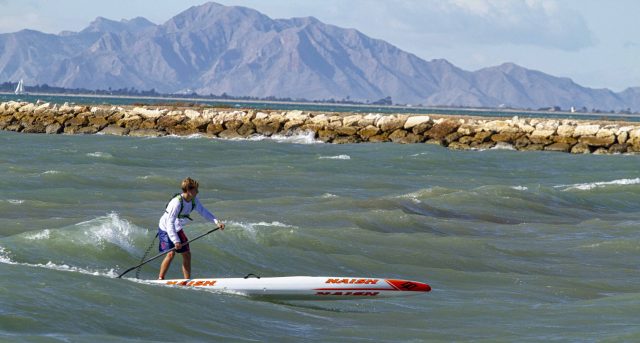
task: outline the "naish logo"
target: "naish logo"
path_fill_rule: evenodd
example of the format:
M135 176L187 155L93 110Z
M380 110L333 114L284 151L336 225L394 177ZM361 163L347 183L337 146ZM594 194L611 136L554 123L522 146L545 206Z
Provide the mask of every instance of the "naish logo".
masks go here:
M355 291L357 292L347 291L343 292L343 291L334 292L318 291L315 295L322 296L376 296L381 292L361 291Z
M183 281L167 281L166 283L167 285L186 286L202 287L203 286L214 286L216 282L215 280L206 280L190 281L187 280Z
M324 283L331 284L377 284L378 280L376 279L368 279L346 278L341 279L337 278L330 278Z

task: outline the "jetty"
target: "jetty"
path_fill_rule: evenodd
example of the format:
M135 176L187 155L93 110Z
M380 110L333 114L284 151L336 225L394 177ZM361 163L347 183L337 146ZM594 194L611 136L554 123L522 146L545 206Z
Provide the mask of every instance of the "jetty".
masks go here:
M98 134L158 137L168 135L188 136L196 134L227 139L246 138L256 135L268 136L307 133L312 134L320 141L337 144L389 142L407 144L427 143L441 145L452 149L479 150L502 148L526 151L553 151L580 154L634 154L640 152L640 123L617 121L564 119L480 117L457 115L366 114L314 112L295 110L289 111L168 106L115 106L109 105L91 106L67 104L35 103L11 101L0 103L0 130L27 133L62 134Z

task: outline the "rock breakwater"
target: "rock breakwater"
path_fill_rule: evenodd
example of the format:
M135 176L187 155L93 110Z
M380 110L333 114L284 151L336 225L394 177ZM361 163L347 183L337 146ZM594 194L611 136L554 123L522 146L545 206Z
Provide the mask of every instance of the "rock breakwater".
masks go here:
M203 108L172 108L123 106L87 106L63 104L15 102L0 103L0 129L26 133L69 134L101 134L143 136L188 135L198 134L229 139L249 137L253 135L271 136L276 134L283 135L310 132L319 140L330 143L386 142L405 143L427 143L443 145L453 149L475 149L508 148L519 150L540 150L579 153L609 154L614 153L640 153L640 123L574 120L570 119L562 120L513 117L509 119L479 117L432 115L327 113L295 111L238 110Z

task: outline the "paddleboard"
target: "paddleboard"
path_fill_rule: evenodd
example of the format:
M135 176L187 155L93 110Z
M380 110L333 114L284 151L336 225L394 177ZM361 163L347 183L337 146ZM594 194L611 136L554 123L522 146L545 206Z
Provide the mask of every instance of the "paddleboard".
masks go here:
M300 276L278 277L258 277L250 275L243 278L210 278L188 279L154 280L148 280L147 283L169 286L205 289L214 291L235 293L253 297L261 297L291 299L322 300L370 299L424 294L430 291L431 287L425 283L407 280L363 277L324 277Z

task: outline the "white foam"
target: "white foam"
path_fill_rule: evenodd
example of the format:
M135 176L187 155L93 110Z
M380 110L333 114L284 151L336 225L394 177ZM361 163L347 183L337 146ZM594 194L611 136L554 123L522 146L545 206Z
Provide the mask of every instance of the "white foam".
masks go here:
M9 204L18 205L22 204L26 201L24 200L12 199L8 199L7 202L11 203Z
M516 190L523 191L529 190L528 189L528 187L524 186L513 186L509 188Z
M134 230L129 222L120 218L117 213L111 213L106 216L97 218L92 220L76 224L76 226L85 226L84 233L86 237L90 238L92 242L96 242L100 245L102 245L106 242L116 245L132 254L138 253L132 241Z
M8 257L8 253L4 250L4 248L0 246L0 263L11 264L16 264Z
M610 181L602 182L585 183L568 185L558 185L553 188L564 188L563 191L576 190L590 190L596 188L600 188L609 186L614 185L631 185L640 184L640 178L633 179L622 179Z
M46 171L42 173L43 175L52 174L59 174L62 172L55 170L50 170Z
M38 240L49 239L50 237L50 231L49 229L45 229L45 230L35 233L25 235L25 239L32 240Z
M490 149L493 150L515 150L514 146L511 144L504 142L498 142L495 146Z
M292 232L294 228L298 228L296 226L290 225L276 221L270 222L271 223L266 222L250 223L238 222L230 221L229 224L241 227L245 231L250 234L250 235L254 240L259 230L258 227L271 227L286 228L290 228Z
M207 137L204 135L199 133L195 133L195 134L186 135L182 135L170 134L163 136L162 138L182 139L184 140L197 139L201 139ZM160 137L150 136L144 136L145 139L149 139L158 138Z
M334 194L329 193L325 193L320 197L325 199L332 198L337 198L338 196Z
M18 262L11 260L4 248L0 246L0 263L25 266L39 268L43 268L62 271L72 272L76 272L89 275L100 276L105 276L114 278L118 276L117 272L113 269L105 270L91 270L78 267L71 266L64 264L56 264L50 261L45 264L24 263Z
M424 188L426 189L421 189L414 192L409 193L396 196L393 198L407 199L407 198L411 200L412 202L417 203L421 203L421 202L420 198L427 197L431 197L434 193L435 189L433 188Z
M103 152L95 152L91 153L87 153L86 155L90 157L103 158L108 158L106 159L113 158L113 157L111 154Z
M317 158L319 159L327 159L344 160L349 160L352 158L348 155L342 154L343 155L331 156L321 156Z
M253 135L247 138L243 138L235 139L233 140L241 140L258 141L269 140L274 141L280 143L305 144L320 144L324 142L315 139L315 133L311 131L308 132L302 132L288 135L276 134L269 137L261 135Z

